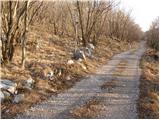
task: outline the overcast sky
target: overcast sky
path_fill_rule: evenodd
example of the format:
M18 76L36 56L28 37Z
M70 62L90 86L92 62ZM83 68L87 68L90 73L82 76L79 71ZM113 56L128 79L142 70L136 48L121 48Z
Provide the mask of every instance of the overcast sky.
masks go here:
M132 9L132 14L131 14L135 20L136 23L139 24L143 31L144 31L148 30L151 23L158 15L159 17L160 9L160 0L119 0L117 1L121 1L121 7L126 9L127 10L128 10Z

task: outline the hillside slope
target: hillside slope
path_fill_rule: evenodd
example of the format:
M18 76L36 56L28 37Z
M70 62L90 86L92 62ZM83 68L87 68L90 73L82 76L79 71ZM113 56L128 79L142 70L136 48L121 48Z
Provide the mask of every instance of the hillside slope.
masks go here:
M69 37L65 37L61 38L52 34L48 31L39 27L32 27L30 31L27 36L28 36L27 47L27 56L26 61L25 70L22 70L20 66L21 58L21 52L16 52L15 56L12 63L6 66L1 68L1 79L7 79L17 83L17 94L23 94L24 96L20 102L16 103L13 102L13 97L8 98L3 102L1 106L2 114L2 118L12 118L18 113L20 113L27 109L31 106L46 99L51 95L55 95L73 86L76 82L80 80L79 78L84 77L89 74L94 73L97 68L107 62L113 55L127 50L131 48L136 48L138 43L134 42L130 45L126 42L113 40L109 38L101 37L96 46L93 54L94 58L86 58L86 60L79 61L73 60L75 64L67 65L68 60L71 60L73 51L76 47L76 41ZM30 78L34 80L34 86L29 89L23 87L23 83ZM47 78L45 74L48 74L48 71L55 73L53 79ZM16 46L17 51L20 51L20 46ZM63 70L60 75L57 70Z

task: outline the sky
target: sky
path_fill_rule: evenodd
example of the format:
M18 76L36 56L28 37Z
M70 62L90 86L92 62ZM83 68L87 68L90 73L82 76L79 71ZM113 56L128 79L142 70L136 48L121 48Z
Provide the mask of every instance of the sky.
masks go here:
M160 0L117 0L120 1L121 8L122 8L128 11L131 10L132 10L131 16L134 18L136 23L139 24L143 31L147 31L148 30L151 23L155 18L159 16L160 10Z

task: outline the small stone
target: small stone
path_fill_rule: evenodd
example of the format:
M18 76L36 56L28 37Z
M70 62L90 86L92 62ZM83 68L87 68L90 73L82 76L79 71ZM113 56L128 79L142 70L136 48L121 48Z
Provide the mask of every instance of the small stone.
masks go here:
M17 84L9 80L3 79L5 80L0 80L0 89L2 89L8 91L13 94L14 94L16 90Z
M47 75L48 78L52 78L54 74L53 71L50 71Z
M87 57L92 58L93 57L92 54L92 49L88 48L86 48L85 51L85 53Z
M79 58L86 60L86 58L84 52L81 50L78 49L74 51L76 52L73 53L73 58L76 60L81 59Z
M53 92L57 92L57 89L56 91L53 87L51 90Z
M17 94L19 95L15 95L13 102L16 103L18 103L24 99L24 94Z
M28 84L33 84L35 81L30 77L27 81Z
M67 64L70 65L74 64L74 61L73 60L69 60L68 59Z
M34 82L35 84L35 80L33 80L30 76L30 78L24 81L23 80L22 86L23 84L23 88L30 89L31 90L33 86Z
M9 109L4 112L9 113L10 110Z
M16 86L16 83L13 82L9 80L3 79L4 80L0 80L0 84L1 83L0 85L3 85L4 84L10 86Z
M17 91L16 89L15 94L18 94L18 90Z
M9 113L9 110L6 110L6 113Z
M36 48L38 50L40 48L38 44L37 43Z
M2 103L5 99L10 99L11 97L11 93L7 92L9 91L1 90L0 93L0 98Z
M3 101L5 97L4 93L1 91L0 92L0 97L1 101Z
M88 46L92 49L95 49L95 46L94 45L90 43Z
M6 99L7 98L11 96L11 94L10 93L6 91L2 91Z
M71 80L71 78L69 74L66 78L66 80Z
M82 62L83 61L80 57L80 59L78 59L78 62Z

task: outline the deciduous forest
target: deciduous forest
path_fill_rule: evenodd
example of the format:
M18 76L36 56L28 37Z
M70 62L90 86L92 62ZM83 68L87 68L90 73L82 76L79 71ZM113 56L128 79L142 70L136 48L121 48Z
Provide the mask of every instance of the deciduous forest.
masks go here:
M159 52L159 18L157 17L151 24L149 30L145 32L141 30L141 27L137 24L132 16L132 10L127 10L120 8L121 3L114 0L90 0L86 1L80 0L70 0L36 1L29 0L25 1L21 0L9 1L0 1L1 17L1 24L0 61L1 65L0 76L0 85L1 89L0 93L1 101L1 118L8 118L82 118L121 118L123 114L128 118L158 118L158 106L159 80L158 76ZM131 98L135 96L132 94L126 95L133 90L135 94L139 90L139 97L134 99L138 99L137 109L133 110L133 115L129 109L133 107L132 105L128 110L128 103L122 99L126 99L134 103ZM116 108L111 109L106 105L115 101L115 106L118 106L116 99L127 106L126 108L122 105ZM107 94L99 97L97 89L101 89L99 93ZM106 110L111 111L111 117L102 115L109 115ZM113 96L110 103L106 102L111 96ZM116 109L122 109L122 112L116 112ZM38 106L42 107L42 110L38 110ZM127 81L131 78L133 83ZM33 106L33 112L29 112ZM67 105L61 109L62 106L65 106L65 100ZM139 69L143 69L140 74ZM74 98L74 94L79 96ZM139 111L137 116L135 111ZM119 82L124 80L123 84ZM58 101L61 101L61 107ZM80 106L76 108L75 104ZM80 97L85 99L80 100ZM44 105L44 100L47 103ZM76 91L71 92L72 89ZM68 111L66 114L64 111Z

